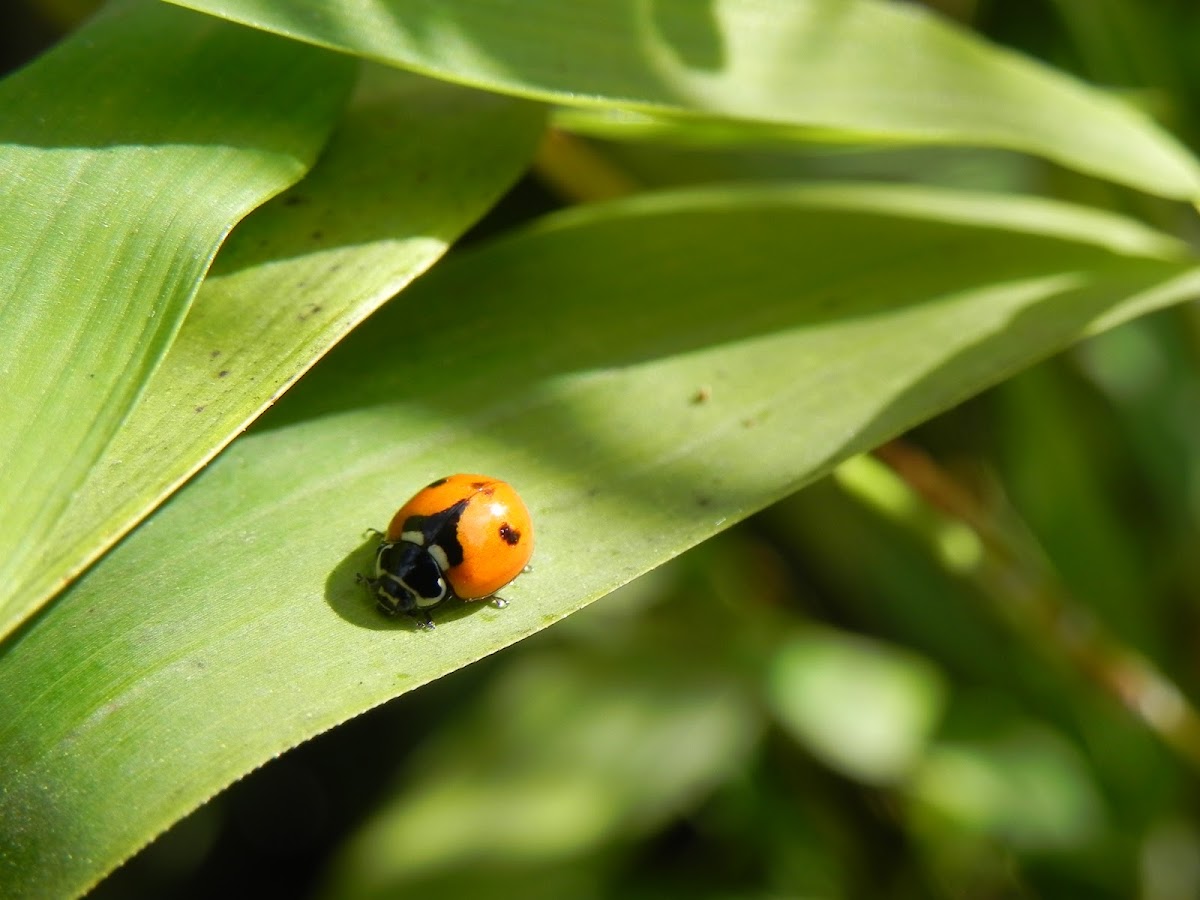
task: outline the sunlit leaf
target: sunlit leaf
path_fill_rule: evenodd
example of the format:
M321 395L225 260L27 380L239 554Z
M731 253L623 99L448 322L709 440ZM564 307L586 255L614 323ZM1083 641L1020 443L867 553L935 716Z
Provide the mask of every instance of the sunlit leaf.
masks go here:
M158 4L126 2L0 85L0 373L5 397L0 412L0 636L31 612L43 597L26 586L41 575L39 557L51 546L53 526L139 394L173 336L221 240L238 218L303 175L324 141L350 83L353 67L346 58Z
M1097 322L1185 298L1200 280L1181 245L1126 220L1040 201L863 187L794 188L776 186L651 196L579 210L436 267L346 340L247 437L230 448L0 652L0 825L0 893L76 891L90 884L176 819L239 776L307 737L537 631L830 469L836 464L1078 338ZM433 634L379 614L354 575L371 565L369 526L379 527L416 486L456 469L503 475L522 491L539 529L533 570L505 591L508 609L470 603L439 611Z
M338 131L312 173L302 183L249 216L231 235L215 261L178 336L133 413L94 468L53 534L24 597L42 596L60 586L128 530L166 494L211 458L342 336L438 258L454 238L479 217L520 172L531 155L542 124L538 106L382 69L370 70Z
M1193 200L1200 196L1200 165L1182 146L1144 117L1102 93L1046 67L970 35L915 4L864 0L730 0L720 3L674 0L640 3L629 0L526 0L518 7L495 0L184 0L182 4L272 31L467 84L570 105L615 106L645 112L692 113L812 128L872 139L995 146L1035 153L1078 169L1168 197Z

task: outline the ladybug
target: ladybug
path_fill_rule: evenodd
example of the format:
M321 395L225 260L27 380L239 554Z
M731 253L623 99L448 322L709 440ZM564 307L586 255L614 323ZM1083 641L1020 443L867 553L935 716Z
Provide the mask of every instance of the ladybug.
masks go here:
M532 523L529 511L515 490L504 481L477 474L456 474L431 482L403 505L393 517L377 548L374 578L358 577L372 589L380 609L391 616L401 611L416 618L423 629L434 628L429 611L453 598L469 601L491 598L526 568L534 547Z

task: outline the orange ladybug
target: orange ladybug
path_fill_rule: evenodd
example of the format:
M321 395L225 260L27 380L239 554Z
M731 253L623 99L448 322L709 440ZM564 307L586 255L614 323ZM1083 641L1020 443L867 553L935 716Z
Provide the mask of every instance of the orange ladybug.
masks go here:
M429 611L452 598L471 601L491 598L525 569L533 553L534 539L530 512L516 491L506 482L483 475L455 474L430 483L397 510L376 551L375 577L363 578L374 594L381 610L391 615L401 611L416 618L423 628L433 628Z

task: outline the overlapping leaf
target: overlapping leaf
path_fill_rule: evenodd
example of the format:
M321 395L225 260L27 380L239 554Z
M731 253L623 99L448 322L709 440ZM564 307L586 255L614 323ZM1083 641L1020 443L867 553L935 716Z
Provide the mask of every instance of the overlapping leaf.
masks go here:
M209 459L344 334L439 257L451 241L477 219L518 175L531 155L541 127L541 110L535 105L383 69L370 68L343 122L313 172L299 185L250 216L227 240L174 343L138 404L54 530L25 597L45 597L112 544L165 495Z
M1074 168L1167 197L1195 200L1200 196L1200 167L1188 152L1146 118L1100 92L1041 65L974 37L916 5L875 0L728 0L719 4L686 0L526 0L517 6L496 0L181 0L184 5L276 32L462 83L572 105L606 106L652 112L701 114L812 128L875 139L995 146L1035 153Z
M0 413L0 636L36 607L38 596L26 589L51 541L52 528L143 387L170 342L221 239L242 215L304 174L325 139L349 85L354 66L334 54L154 3L131 3L118 7L0 86L0 369L4 398Z

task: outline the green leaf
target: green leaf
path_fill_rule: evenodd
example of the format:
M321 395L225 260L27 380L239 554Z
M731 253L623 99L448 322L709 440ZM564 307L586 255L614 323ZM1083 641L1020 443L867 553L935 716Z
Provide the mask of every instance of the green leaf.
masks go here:
M565 650L538 653L500 675L450 732L419 748L407 789L386 803L342 851L324 895L332 897L528 895L531 877L557 864L587 867L588 855L656 829L743 765L760 729L755 705L732 680L696 664L699 658L651 656L620 646L595 653L573 645Z
M304 174L324 141L348 87L354 67L336 55L158 4L123 4L0 86L0 252L0 365L6 399L0 411L0 486L0 636L37 607L25 585L38 575L39 558L50 546L52 527L117 429L174 335L220 242L236 219Z
M1045 850L1087 846L1106 825L1107 811L1085 761L1059 736L1029 722L1008 725L1005 732L991 739L942 743L934 747L910 787L917 814L927 819L940 818L938 824L960 836L982 833L1020 848Z
M944 703L944 686L937 669L921 658L883 644L829 632L814 632L798 636L782 646L772 661L767 696L783 726L826 764L864 782L885 784L906 778L922 758Z
M1171 198L1200 198L1200 165L1182 146L1143 116L1102 93L1031 60L984 42L916 5L867 0L732 0L719 4L672 0L639 5L626 0L525 0L517 9L505 0L203 0L180 0L184 5L283 34L462 83L570 105L617 106L645 112L702 113L744 120L814 127L874 139L999 146L1044 156L1073 168Z
M212 457L356 324L435 261L513 182L532 156L544 119L539 106L370 66L345 118L313 171L304 181L249 216L225 242L176 340L136 406L54 530L25 597L45 598L86 566Z
M348 338L245 439L237 442L0 652L0 894L80 891L214 792L297 742L537 631L863 450L1078 338L1100 317L1184 298L1200 278L1178 243L1123 219L1046 202L894 188L777 186L648 196L576 211L437 267ZM525 495L539 528L533 571L505 591L509 609L469 603L439 611L433 634L379 614L354 576L372 564L367 526L380 526L416 486L456 469L504 475Z

